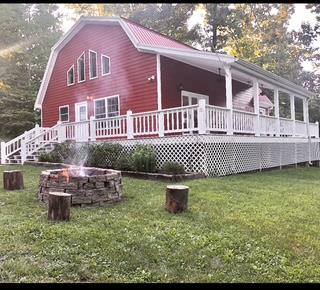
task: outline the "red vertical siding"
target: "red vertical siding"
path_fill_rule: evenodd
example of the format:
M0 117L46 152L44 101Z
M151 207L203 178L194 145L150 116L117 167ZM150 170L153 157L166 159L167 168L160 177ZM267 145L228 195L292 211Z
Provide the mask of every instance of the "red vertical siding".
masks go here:
M161 57L161 74L162 96L162 107L165 108L176 107L181 106L181 87L184 90L202 94L209 96L209 105L225 106L225 78L216 74L181 62L165 57ZM250 106L250 100L248 100L246 95L244 101L241 97L235 96L239 93L246 90L249 86L233 79L232 83L234 100L233 98L233 103L236 108L245 110L247 106Z
M69 105L70 109L70 121L75 121L74 108L74 103L85 101L87 96L91 96L95 99L116 95L120 95L120 114L125 114L130 109L134 112L157 110L157 85L156 81L150 82L146 79L152 75L156 75L156 56L151 54L142 53L138 52L120 26L112 25L85 25L63 49L59 52L42 106L43 126L49 127L55 125L59 118L58 111L59 106L65 105ZM89 78L89 49L98 52L98 78L91 80ZM77 83L77 59L85 50L85 67L86 81L82 83ZM111 75L101 76L101 54L109 56L111 60ZM71 86L67 86L67 71L73 63L75 66L75 84ZM93 102L88 101L88 108L89 116L93 114Z

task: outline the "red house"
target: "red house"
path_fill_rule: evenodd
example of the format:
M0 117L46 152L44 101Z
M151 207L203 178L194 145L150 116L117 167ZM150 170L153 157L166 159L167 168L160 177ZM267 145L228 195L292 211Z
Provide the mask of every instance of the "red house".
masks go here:
M314 94L302 87L252 64L228 55L201 51L121 17L81 17L79 21L64 35L52 49L48 63L35 104L35 109L41 111L41 127L37 127L21 139L27 140L38 134L42 134L40 144L57 141L73 140L77 142L92 141L105 141L119 139L158 138L187 135L215 135L219 134L243 136L295 137L306 138L319 136L318 124L309 124L308 119L308 98ZM20 145L13 145L19 138L4 145L6 154L2 153L2 161L8 160L9 156L22 149ZM290 107L291 116L281 116L280 106L283 102ZM23 155L22 160L34 153L38 147L27 146L27 151ZM297 102L301 102L303 110L298 116L304 116L299 120L295 119Z

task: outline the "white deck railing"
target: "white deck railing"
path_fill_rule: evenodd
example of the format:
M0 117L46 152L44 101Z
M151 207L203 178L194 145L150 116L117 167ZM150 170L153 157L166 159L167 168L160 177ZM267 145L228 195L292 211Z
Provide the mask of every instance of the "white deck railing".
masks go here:
M187 106L148 112L136 113L129 111L124 115L100 119L96 119L92 116L88 121L64 123L58 122L53 128L41 128L38 126L6 143L1 141L1 162L4 164L9 156L21 151L21 161L26 160L27 156L32 154L47 144L54 142L62 142L68 140L73 140L79 142L102 140L109 138L126 138L131 139L140 136L157 136L161 137L167 134L206 134L222 132L229 134L233 133L278 136L308 137L308 130L310 136L319 138L319 123L309 123L309 125L305 122L283 118L277 118L270 116L258 115L254 113L233 109L232 111L223 107L208 105L201 101L197 105Z

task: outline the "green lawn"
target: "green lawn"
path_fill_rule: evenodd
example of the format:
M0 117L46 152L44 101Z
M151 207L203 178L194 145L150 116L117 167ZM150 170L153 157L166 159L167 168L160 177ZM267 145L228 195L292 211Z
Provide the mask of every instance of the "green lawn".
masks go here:
M47 222L47 207L36 200L36 195L41 168L26 166L0 166L0 282L189 282L320 282L320 168L307 168L289 169L183 182L190 187L189 200L189 209L186 213L175 215L167 213L164 208L166 183L124 178L124 193L126 197L124 202L109 207L99 208L71 208L71 222L59 223ZM22 191L3 191L2 170L23 169L26 189Z

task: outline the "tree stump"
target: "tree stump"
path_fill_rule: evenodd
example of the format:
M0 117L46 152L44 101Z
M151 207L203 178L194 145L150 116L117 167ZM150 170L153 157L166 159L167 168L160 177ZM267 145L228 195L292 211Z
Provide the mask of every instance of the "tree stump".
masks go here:
M50 192L48 195L48 220L57 221L69 221L70 219L71 194L60 192Z
M188 197L189 187L182 185L168 185L166 189L166 210L167 210L172 213L177 213L182 212L186 210L188 205Z
M17 190L24 189L24 184L22 171L17 170L13 170L11 171L4 171L3 173L3 177L4 189L9 190Z

